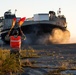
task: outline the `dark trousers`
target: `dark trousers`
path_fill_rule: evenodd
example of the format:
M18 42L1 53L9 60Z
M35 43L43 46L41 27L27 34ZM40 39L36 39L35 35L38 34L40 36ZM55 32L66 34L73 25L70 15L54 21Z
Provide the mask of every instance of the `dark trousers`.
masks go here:
M15 54L16 56L16 58L20 58L20 50L22 49L18 48L20 49L11 48L10 53L11 54Z
M18 49L11 48L10 53L10 55L14 55L14 57L16 61L17 65L18 63L21 68L21 64L20 53L21 49L20 48ZM18 75L19 75L19 74L18 73Z

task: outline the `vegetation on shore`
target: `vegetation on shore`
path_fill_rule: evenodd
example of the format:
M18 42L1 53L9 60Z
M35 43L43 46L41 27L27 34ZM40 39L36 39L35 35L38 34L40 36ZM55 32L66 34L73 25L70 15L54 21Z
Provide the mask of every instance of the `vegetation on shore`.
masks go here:
M20 59L16 58L15 59L16 55L15 54L11 54L10 56L10 52L5 50L0 50L0 75L12 75L12 73L20 73L24 70L23 69L19 63L18 59L19 60Z
M6 75L4 74L8 75L12 75L12 73L16 73L14 74L23 72L23 66L22 68L23 65L19 59L15 57L17 56L14 54L10 54L10 50L5 49L1 49L0 47L0 75ZM21 60L22 58L31 57L37 57L37 55L33 49L28 50L30 49L26 50L21 50L20 55L21 53ZM27 62L28 62L28 61L27 60Z

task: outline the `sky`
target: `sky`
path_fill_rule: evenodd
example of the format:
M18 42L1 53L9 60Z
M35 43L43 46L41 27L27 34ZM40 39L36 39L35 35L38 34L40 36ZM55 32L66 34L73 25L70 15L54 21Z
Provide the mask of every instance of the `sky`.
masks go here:
M17 9L16 15L19 17L24 17L28 18L29 17L33 17L34 14L43 13L47 13L51 10L55 11L57 14L58 9L61 8L61 14L65 16L67 21L67 27L70 32L71 38L74 38L74 41L76 41L75 39L76 37L76 7L75 9L76 5L76 0L0 0L0 16L3 16L5 11L9 10L10 8L13 14L14 12L15 14L15 9Z

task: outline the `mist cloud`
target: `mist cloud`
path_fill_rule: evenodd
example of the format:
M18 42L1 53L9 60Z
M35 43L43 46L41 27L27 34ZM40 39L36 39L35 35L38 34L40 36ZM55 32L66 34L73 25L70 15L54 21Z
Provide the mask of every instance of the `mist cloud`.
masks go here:
M38 36L37 35L33 33L29 34L26 34L26 38L28 38L23 42L26 44L58 44L69 43L70 36L70 32L68 30L62 31L62 30L58 28L54 28L52 31L52 33L46 33L42 35Z

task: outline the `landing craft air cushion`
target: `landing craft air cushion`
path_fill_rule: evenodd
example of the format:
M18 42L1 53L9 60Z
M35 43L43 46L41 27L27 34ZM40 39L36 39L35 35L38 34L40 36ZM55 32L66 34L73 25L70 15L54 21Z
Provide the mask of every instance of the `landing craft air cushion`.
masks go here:
M26 20L21 27L21 28L23 32L26 36L26 40L25 43L27 44L41 44L41 42L39 43L37 42L41 40L39 39L43 37L45 38L45 34L48 38L48 40L48 42L43 42L48 44L51 43L60 43L61 40L63 43L64 37L67 41L69 39L70 33L67 29L67 24L65 16L60 14L61 12L59 9L57 17L56 14L54 11L49 11L49 13L45 13L33 14L35 15L31 18L27 18ZM2 29L1 30L1 36L2 40L6 43L10 42L6 40L5 41L5 36L6 36L11 27L13 18L16 18L17 20L17 22L20 18L21 17L16 17L16 15L11 13L11 11L8 11L4 13L4 17L2 18L1 19L0 25ZM19 26L15 25L14 29L18 29L18 27ZM50 36L48 37L48 35L49 33ZM66 31L66 35L65 33Z

